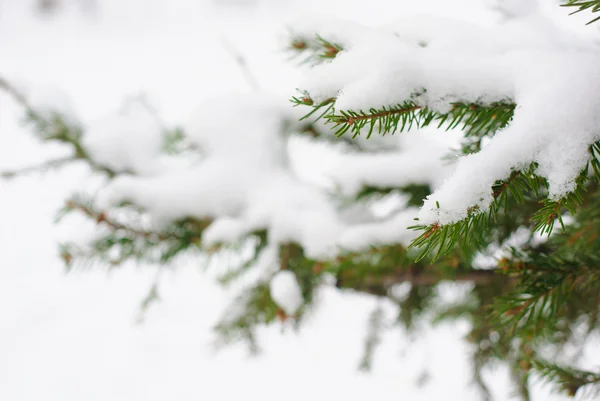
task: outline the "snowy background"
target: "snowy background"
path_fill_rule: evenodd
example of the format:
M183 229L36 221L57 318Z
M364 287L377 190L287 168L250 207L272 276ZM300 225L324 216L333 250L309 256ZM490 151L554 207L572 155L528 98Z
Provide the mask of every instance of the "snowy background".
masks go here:
M431 331L424 327L416 340L396 329L387 331L370 374L357 371L370 312L378 302L373 298L324 288L319 294L317 313L309 317L299 333L276 326L260 330L259 339L263 352L257 357L250 357L242 343L214 353L212 327L232 295L213 282L218 265L207 270L201 262L181 265L161 277L161 302L154 304L141 324L137 322L140 303L155 279L156 270L132 265L108 272L103 269L65 273L56 247L63 230L77 231L77 227L56 227L52 219L66 198L90 177L82 166L72 166L58 173L35 174L0 184L0 401L76 401L235 400L241 399L284 400L479 400L478 392L471 386L467 344L460 340L468 328L460 325L442 325ZM231 43L244 55L261 88L289 97L298 81L298 72L282 50L286 22L309 12L373 24L388 23L396 17L424 13L482 21L496 18L483 0L424 1L394 0L353 0L103 0L89 1L63 0L64 7L51 16L36 14L32 0L0 0L0 76L59 89L68 97L77 116L89 122L117 109L127 97L145 94L168 124L184 121L201 102L227 91L248 92L252 91L223 42ZM20 126L21 110L8 98L0 93L0 170L28 165L60 152L60 148L42 146ZM511 391L505 369L486 372L497 400L509 399ZM548 388L536 386L535 400L552 400ZM558 19L567 14L548 1ZM426 369L430 377L422 387L418 385ZM566 23L583 26L581 19L573 18Z

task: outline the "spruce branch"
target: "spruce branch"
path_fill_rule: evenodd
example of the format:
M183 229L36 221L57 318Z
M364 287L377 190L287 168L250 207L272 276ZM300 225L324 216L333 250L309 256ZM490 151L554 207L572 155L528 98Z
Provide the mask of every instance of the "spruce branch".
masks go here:
M363 354L359 365L359 369L365 371L371 371L372 362L376 348L381 342L381 333L385 327L384 321L385 315L382 306L378 305L371 313L368 320L368 332L364 344Z
M437 222L430 225L415 225L408 228L424 232L410 244L409 248L423 248L417 259L419 260L430 254L433 250L437 249L433 260L450 251L462 237L462 246L466 246L473 237L471 233L483 231L497 220L497 216L502 209L506 213L509 209L509 202L513 201L522 204L533 195L539 197L546 194L548 189L548 184L546 180L535 173L537 163L533 163L527 171L513 171L507 180L497 182L492 186L493 200L487 211L482 211L476 206L469 209L467 217L458 222L442 226ZM534 225L532 230L548 236L553 232L556 221L560 224L562 232L567 231L563 217L565 213L575 215L580 206L584 203L584 198L590 178L594 178L598 183L600 178L600 144L596 143L590 146L590 160L577 179L575 189L558 200L546 199L542 201L542 206L537 209L530 219ZM590 176L590 169L594 172Z
M66 144L72 148L74 154L73 158L85 160L94 170L105 172L109 177L113 177L117 174L107 167L99 164L92 159L82 145L81 141L83 134L82 128L74 123L69 121L59 113L55 112L43 113L36 109L19 90L2 77L0 77L0 89L6 92L18 104L24 109L26 117L26 122L32 125L34 130L43 141L54 141Z
M343 51L343 47L338 44L325 39L318 34L316 39L320 46L323 50L319 57L327 59L332 59L337 56L339 52Z
M335 98L329 98L324 100L320 102L316 102L309 96L308 92L298 90L302 96L298 97L293 97L289 100L294 104L294 107L301 105L304 106L308 106L312 108L312 111L302 117L300 121L307 119L315 113L323 109L325 110L315 119L315 121L320 119L327 113L332 109L335 102Z
M497 274L495 270L474 269L467 263L462 263L451 258L428 264L420 262L415 262L413 256L408 253L406 248L401 246L382 246L363 253L352 253L339 256L336 261L325 263L323 271L336 276L336 287L341 288L346 288L379 296L386 297L390 296L390 291L395 285L407 283L414 287L433 287L444 281L459 283L469 283L476 286L486 286L498 283L508 283L512 281L510 277Z
M76 260L96 260L107 262L111 265L118 265L129 259L141 260L153 263L166 264L182 252L191 249L198 249L202 244L202 233L211 223L210 219L200 220L189 218L173 222L162 230L151 230L132 224L126 224L116 219L112 218L106 213L95 209L91 200L78 196L67 201L65 207L59 212L58 219L74 211L78 211L96 223L108 228L108 233L92 241L89 249L82 249L78 246L64 243L61 247L61 256L68 268ZM119 251L119 255L116 259L111 253L115 251L115 246Z
M538 335L542 328L554 327L565 314L570 301L577 302L574 298L587 298L593 311L597 313L598 306L596 298L598 280L600 279L600 270L594 267L598 261L597 257L584 254L559 255L536 252L529 254L513 250L513 256L509 259L503 259L500 264L500 271L507 275L519 278L518 284L509 295L495 298L493 316L501 325L510 328L511 332L520 331L529 335Z
M368 112L347 110L325 115L326 121L335 125L336 135L340 136L349 131L353 132L354 136L359 135L364 128L368 127L367 139L376 130L381 134L393 134L398 131L402 132L414 128L422 128L436 123L438 128L454 129L459 127L464 130L466 135L482 137L492 134L507 125L512 118L515 106L512 102L494 103L488 105L471 103L453 103L450 111L446 113L439 112L419 104L419 94L415 94L412 99L393 106L376 109L372 108Z
M9 179L15 178L15 177L35 172L39 172L44 171L51 169L57 169L71 162L78 160L77 158L70 156L67 157L59 158L46 161L42 163L21 168L13 170L0 171L0 178Z
M588 9L593 13L600 12L600 0L568 0L567 4L563 4L560 6L567 7L578 7L578 9L569 14L572 15ZM598 16L589 21L586 25L588 25L600 20L600 16Z
M149 289L147 294L141 302L139 308L136 320L137 323L143 323L146 315L150 307L155 303L159 302L161 299L159 291L160 277L163 270L160 267L156 272L153 282Z
M143 230L135 227L126 225L115 220L107 216L106 212L101 212L94 209L91 204L82 202L78 199L72 198L66 202L64 210L65 213L71 211L78 211L93 220L98 224L104 224L111 228L111 230L122 230L134 236L157 241L163 241L174 238L173 234L164 232ZM198 238L194 240L200 240Z
M258 353L260 349L256 335L256 329L258 325L272 323L280 316L278 307L271 297L268 283L264 282L260 282L253 286L246 288L235 298L214 328L217 335L215 345L219 348L225 345L240 341L245 341L248 346L250 354L254 354Z
M335 98L331 98L321 102L315 102L307 91L300 91L302 97L292 97L292 102L296 105L310 106L314 109L302 119L308 117L323 107L328 106L318 119L323 118L332 125L336 136L341 136L348 132L352 132L354 137L361 134L363 129L368 129L366 138L369 138L376 129L379 134L392 134L409 130L413 128L421 128L436 123L438 128L453 129L460 127L465 131L466 136L475 136L480 138L494 133L508 124L512 118L516 105L509 101L486 104L454 102L449 112L441 113L419 103L421 93L416 93L407 100L392 106L383 106L379 108L372 108L367 111L361 110L335 110Z
M380 134L392 134L399 130L401 131L410 130L414 125L419 126L419 121L424 120L433 119L433 114L428 113L428 110L411 101L391 107L383 107L380 109L371 109L367 112L361 111L343 111L325 116L326 120L334 125L335 135L339 137L349 131L353 132L353 137L359 135L362 129L368 126L369 128L367 139L371 136L376 126Z
M388 289L395 285L402 283L409 283L416 286L435 285L443 281L451 281L459 283L472 283L476 285L484 285L492 283L498 276L496 271L475 269L461 271L445 274L441 271L422 271L414 269L407 269L404 267L398 266L396 271L390 274L379 277L366 277L363 281L365 288L371 286L379 285L384 288ZM340 280L339 285L345 284L345 282Z
M591 385L590 393L597 395L600 391L600 373L567 367L563 367L553 363L540 359L532 360L533 369L537 371L544 380L550 383L557 385L560 390L573 397L583 389L589 388Z
M412 241L407 249L422 248L416 260L419 261L435 251L432 261L449 252L460 242L463 249L474 240L481 241L481 237L477 238L473 233L484 232L496 219L498 213L503 209L507 211L509 207L509 199L524 204L527 190L533 190L537 195L544 188L545 181L531 173L536 166L532 166L525 172L513 171L507 180L496 182L492 188L494 199L487 211L482 211L478 206L474 206L469 209L467 218L452 224L442 225L435 223L428 225L415 225L407 228L422 231L421 235Z
M344 50L342 45L333 41L328 40L319 35L318 34L311 38L292 34L287 50L292 53L294 57L304 56L304 57L301 63L306 63L310 62L315 64L334 59L340 52Z

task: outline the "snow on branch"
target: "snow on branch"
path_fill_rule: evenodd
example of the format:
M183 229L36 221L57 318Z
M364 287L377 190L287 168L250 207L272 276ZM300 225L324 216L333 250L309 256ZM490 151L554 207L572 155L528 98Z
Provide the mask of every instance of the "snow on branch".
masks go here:
M460 158L454 171L440 188L427 198L417 217L424 234L414 244L441 249L453 246L458 232L467 235L473 225L482 224L495 215L497 206L494 184L505 180L514 172L533 168L530 174L544 178L549 202L537 215L538 229L550 231L555 218L560 218L561 209L573 210L577 200L577 180L592 158L589 148L600 139L600 73L596 67L600 62L599 48L554 26L540 15L529 13L526 17L512 19L494 27L466 26L462 29L446 29L443 23L424 41L411 42L405 26L395 32L393 26L377 30L378 40L373 40L375 34L360 38L348 37L346 49L329 63L317 65L309 72L303 85L304 96L299 103L318 108L328 106L323 118L337 126L338 136L350 131L356 136L363 132L369 137L374 131L384 134L418 128L437 122L439 127L462 128L466 135L493 136L477 153ZM345 31L341 29L337 36L343 36ZM447 235L453 240L446 244Z

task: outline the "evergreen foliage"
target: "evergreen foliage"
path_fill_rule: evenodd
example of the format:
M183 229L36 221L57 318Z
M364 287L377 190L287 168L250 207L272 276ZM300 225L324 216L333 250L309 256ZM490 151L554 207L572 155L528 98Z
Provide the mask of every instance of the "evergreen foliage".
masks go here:
M593 395L600 391L600 372L582 370L560 352L566 344L583 349L586 339L599 333L600 319L600 142L589 146L590 160L576 182L576 188L561 199L548 198L550 184L539 175L536 163L515 170L492 186L493 200L488 210L471 207L466 218L449 224L422 224L416 220L412 228L421 232L408 246L395 243L373 245L366 251L347 250L331 258L319 259L307 254L301 245L292 241L277 244L278 269L294 272L305 304L291 317L271 297L268 274L247 282L216 328L220 342L246 341L253 353L260 349L255 329L260 325L290 322L297 328L313 306L315 289L332 277L340 291L357 291L385 299L399 306L395 324L410 332L421 319L430 319L435 323L450 320L466 320L471 324L467 339L472 345L473 380L487 400L490 395L482 375L485 368L499 362L510 365L516 391L525 400L529 399L529 383L533 377L542 377L570 396L582 393ZM215 220L188 216L158 227L146 221L144 208L130 201L103 211L92 196L78 195L68 200L58 217L78 213L104 229L85 249L73 244L61 244L61 255L68 268L92 262L115 267L130 260L167 265L183 254L210 255L248 251L249 257L240 257L239 263L220 277L224 286L247 277L252 267L266 257L271 233L266 228L245 233L242 240L206 245L204 236ZM336 136L351 142L358 152L368 153L359 143L347 137L402 134L409 130L431 126L447 130L461 129L464 136L460 152L465 155L481 151L483 142L512 123L517 105L512 99L490 102L453 102L450 110L441 110L427 105L425 88L400 103L362 110L338 110L335 97L316 99L306 90L291 99L294 106L307 108L298 131L313 137ZM3 172L5 179L38 169L55 168L76 160L85 162L95 171L109 179L131 172L117 171L96 161L82 143L85 130L59 113L41 113L5 80L0 79L0 87L24 108L27 126L43 140L61 143L70 148L72 156L18 171ZM301 60L312 64L332 62L344 49L344 45L321 36L292 35L288 49ZM365 184L352 198L353 203L392 194L406 195L408 207L420 207L431 190L425 183L394 187ZM165 129L163 152L174 156L201 152L181 128ZM382 331L387 328L379 306L369 318L369 330L360 367L368 370ZM449 281L469 286L469 295L450 304L441 302L437 291L441 283ZM494 245L511 249L490 268L475 268L476 260ZM570 1L565 5L583 10L600 11L600 1ZM156 284L142 305L145 309L159 295ZM393 289L403 282L411 287L406 294L398 298ZM525 232L523 246L511 247L511 239Z
M585 1L577 0L568 0L568 2L562 6L571 7L577 7L578 9L571 14L580 12L586 10L590 10L595 13L600 11L600 1L596 0L583 0ZM600 20L600 17L596 17L587 23L591 24L599 20Z

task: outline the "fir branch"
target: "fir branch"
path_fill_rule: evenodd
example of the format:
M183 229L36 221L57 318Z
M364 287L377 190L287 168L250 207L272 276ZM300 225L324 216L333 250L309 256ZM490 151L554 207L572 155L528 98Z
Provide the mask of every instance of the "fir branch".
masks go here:
M558 386L560 390L573 397L581 390L590 386L595 387L590 389L591 393L596 394L600 393L600 373L577 369L569 367L562 367L554 363L538 359L532 361L533 368L538 372L543 379Z
M381 342L381 333L385 327L384 321L385 315L382 306L378 305L371 313L368 320L368 332L364 344L363 354L359 365L359 369L365 371L370 371L375 350Z
M484 237L472 235L472 233L482 233L495 221L500 210L508 211L509 200L512 199L519 203L525 202L525 194L528 190L532 190L538 195L545 187L545 181L532 173L535 166L531 166L526 172L514 171L507 180L496 182L492 188L494 199L487 211L483 211L476 205L468 209L466 218L455 223L444 225L437 223L429 225L415 225L407 228L422 231L421 235L412 241L407 249L422 248L416 260L418 261L435 251L432 261L436 260L442 255L451 251L460 241L463 249L473 241L482 242Z
M510 283L513 278L498 274L493 270L474 269L467 263L462 263L451 260L442 260L435 264L427 264L416 262L403 246L381 246L364 253L353 253L339 256L336 261L325 263L325 271L336 276L336 287L345 288L389 298L391 289L398 284L409 283L413 287L433 287L441 282L446 281L458 283L470 283L476 286L486 286L498 283Z
M369 130L367 134L367 139L371 136L376 126L380 134L394 133L399 130L402 131L411 129L413 125L419 126L419 121L422 119L426 120L433 117L428 111L422 107L411 101L391 107L383 107L380 109L371 109L367 112L361 111L341 111L337 114L325 115L327 122L334 124L335 135L339 137L349 131L353 132L353 137L359 135L362 129L368 126Z
M105 166L99 164L94 161L83 147L81 143L81 139L83 134L82 129L74 123L70 122L57 112L42 113L30 104L27 98L21 92L2 77L0 77L0 89L5 91L18 104L25 110L26 118L26 122L32 124L34 129L43 141L54 141L63 143L69 145L72 149L74 153L74 158L85 160L93 169L104 172L110 177L114 177L116 173Z
M555 222L559 222L563 233L566 231L564 222L562 217L565 212L575 215L579 206L583 204L584 200L583 193L587 191L586 185L589 180L589 169L591 165L596 172L595 165L599 163L597 158L598 154L595 150L599 144L596 143L590 147L590 151L591 159L576 180L576 188L558 201L547 199L544 202L542 207L533 215L532 220L535 224L534 231L538 231L542 234L550 235L553 230ZM597 181L600 176L595 174L594 177Z
M361 110L345 110L335 111L335 98L331 98L317 104L307 91L301 91L302 97L292 97L292 102L296 105L311 106L313 110L310 115L325 106L329 106L319 118L324 117L327 122L333 124L336 136L341 136L348 132L352 132L354 137L361 134L362 129L368 128L367 137L368 139L376 129L379 134L392 134L409 130L413 128L420 128L436 123L439 129L443 127L447 130L461 127L467 136L483 137L489 135L506 126L512 118L516 105L509 101L486 104L454 102L449 112L441 113L419 104L420 93L416 93L407 101L390 106L383 106L379 108L372 108L367 111ZM326 113L333 110L330 114Z
M312 108L312 111L302 117L300 121L304 120L308 118L318 111L325 109L314 121L318 120L321 118L332 109L335 102L335 98L329 98L324 100L320 102L315 102L308 94L308 92L299 90L301 97L293 97L289 100L294 104L294 107L301 105L304 106L308 106Z
M304 56L302 63L311 62L315 64L328 60L334 59L340 52L344 50L342 45L326 39L317 34L313 38L309 38L302 36L292 34L292 36L287 50L292 53L295 57Z
M58 220L70 212L78 211L98 224L102 224L109 229L109 233L92 241L90 249L82 250L78 246L66 244L61 247L61 256L68 268L74 260L95 260L107 262L111 265L118 265L129 259L141 260L150 263L166 264L184 251L198 249L202 244L202 233L211 223L210 219L201 220L189 218L173 222L167 227L159 231L155 231L123 223L110 217L106 213L96 210L90 200L81 197L77 197L68 201L57 217ZM119 257L114 256L115 246L119 251Z
M231 268L219 275L217 279L220 284L224 286L231 284L234 280L238 279L250 270L255 264L268 244L267 233L266 229L251 233L248 238L243 241L247 245L249 241L253 250L252 255L249 259L243 262L236 268ZM235 246L228 248L236 248Z
M245 289L235 298L214 328L217 335L215 345L219 348L224 345L240 341L245 341L249 348L250 354L256 354L260 350L256 336L256 329L258 325L272 323L280 316L278 307L272 299L270 293L268 283L261 281L252 286Z
M91 265L98 261L104 266L112 267L120 265L129 260L133 260L147 264L155 264L163 266L171 262L175 257L188 250L195 250L201 244L189 241L184 238L175 238L161 241L148 237L139 237L123 231L114 231L93 240L84 247L71 243L60 244L60 255L69 271L75 264L79 266Z
M531 193L538 197L546 193L549 185L545 179L534 174L537 166L534 162L526 172L514 171L507 180L497 182L492 186L493 200L487 211L482 211L476 206L469 209L467 218L457 222L442 226L437 223L429 225L415 225L408 228L424 232L410 244L409 248L423 248L418 257L418 261L429 254L437 248L433 260L450 251L462 237L463 248L474 238L470 233L483 231L497 220L497 215L501 210L508 211L509 199L521 204L525 202L526 194ZM597 157L600 148L597 143L590 147L591 160L576 180L576 189L558 200L545 199L541 207L530 217L534 225L533 230L549 236L553 231L555 223L558 221L564 233L566 229L563 217L564 213L576 214L578 208L584 201L583 193L587 192L586 185L589 181L589 168L593 167L595 179L600 177L595 171L600 171L600 162Z
M66 202L65 208L65 212L76 210L82 213L99 224L103 223L110 227L113 230L122 230L134 236L159 241L164 241L170 239L177 238L171 233L145 230L126 225L108 217L106 213L95 210L92 207L89 203L83 203L76 199L71 199ZM199 242L200 238L199 238L192 239Z
M414 94L413 99L393 106L376 109L372 108L368 112L362 111L343 111L325 116L326 120L334 125L337 130L336 135L342 135L350 130L355 136L360 134L362 129L368 126L367 139L373 133L376 127L379 134L391 134L408 130L413 127L420 128L436 123L438 128L444 127L448 130L460 127L464 130L466 135L482 137L493 133L507 125L513 117L515 105L511 102L487 104L463 103L459 102L453 103L450 111L446 113L440 113L418 103L419 94Z
M140 304L138 314L136 320L137 323L143 323L146 315L150 307L155 303L160 301L161 299L159 292L160 276L162 269L159 268L156 273L155 277L151 286L148 291L147 295L146 295Z
M493 316L503 325L510 328L511 332L518 330L524 331L535 336L539 330L550 322L557 322L568 302L575 295L582 297L594 293L598 289L595 285L600 278L600 270L587 267L592 265L598 261L581 255L569 258L553 255L547 255L538 252L533 260L520 260L526 256L513 251L515 260L502 260L501 271L508 275L518 276L519 282L510 295L499 297L495 300Z
M585 10L589 10L593 13L600 12L600 0L568 0L569 1L565 4L560 5L566 7L578 7L578 9L569 14L572 15L580 12ZM589 21L586 25L588 25L600 20L600 16L598 16Z
M200 146L190 141L181 127L175 127L171 129L164 129L164 135L162 147L162 151L166 154L173 155L179 155L185 153L189 153L202 154L203 150Z
M325 39L319 35L317 35L317 41L320 45L323 50L319 57L327 59L332 59L337 56L339 52L343 51L343 47L338 44Z
M377 283L388 289L397 284L402 283L410 283L416 286L435 285L443 281L448 281L470 283L477 285L483 285L490 284L498 278L497 272L493 270L479 270L477 269L453 272L448 274L438 271L427 272L414 269L408 269L399 266L394 273L377 278L366 277L362 282L366 286L373 285ZM505 280L500 277L501 282Z
M71 156L46 161L40 164L24 167L19 169L0 171L0 178L9 179L15 178L15 177L35 172L39 172L44 171L51 169L56 169L61 167L69 163L77 160L78 159Z

